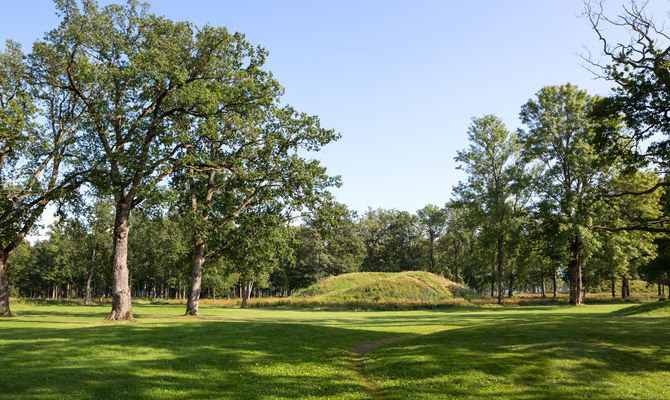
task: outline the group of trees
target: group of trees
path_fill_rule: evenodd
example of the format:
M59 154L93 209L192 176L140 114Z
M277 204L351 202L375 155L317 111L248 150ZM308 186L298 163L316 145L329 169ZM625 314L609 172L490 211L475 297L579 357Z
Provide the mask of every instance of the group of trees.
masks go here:
M354 271L394 271L423 269L445 276L499 298L527 288L543 292L567 285L572 305L582 304L585 289L622 278L625 296L628 279L637 275L660 283L669 279L670 241L667 237L670 136L670 40L636 2L615 19L608 19L599 5L587 4L587 15L610 63L592 67L617 86L611 98L594 97L570 84L542 88L519 111L524 128L513 133L493 114L474 119L467 133L471 144L455 157L468 177L454 189L455 197L443 207L428 205L414 214L396 210L370 210L362 217L332 200L327 188L340 184L319 163L304 156L339 138L334 131L321 128L318 119L280 104L283 88L264 67L267 52L223 28L199 27L153 15L139 2L99 7L95 1L55 0L61 22L26 54L10 40L0 58L0 315L9 315L10 277L14 295L61 297L83 296L89 305L93 295L112 297L111 320L132 319L131 296L179 297L187 301L186 314L197 315L199 297L239 294L245 302L252 293L286 294L324 277ZM25 239L50 203L60 216L50 228L48 239L30 246ZM603 24L626 29L631 42L611 45L603 34Z
M533 273L541 278L543 296L546 278L554 281L560 272L568 283L571 304L581 304L585 286L599 286L603 280L627 279L642 272L642 268L658 255L656 242L662 230L649 225L665 220L660 179L656 171L646 168L632 168L619 154L603 155L597 149L598 132L622 132L625 128L619 114L597 115L595 106L604 100L568 85L544 87L521 108L521 119L527 127L515 133L509 132L498 118L492 115L474 119L469 134L471 145L457 157L468 174L468 180L459 185L454 206L464 209L465 223L474 234L472 245L482 248L469 254L481 254L480 264L495 263L496 277L498 302L503 303L505 286L511 296L518 275ZM626 193L657 186L659 190L637 195Z
M84 207L98 199L111 199L113 212L109 250L111 262L109 289L114 303L109 319L132 319L128 258L131 215L140 207L149 208L174 196L180 226L189 226L185 237L192 266L190 283L183 282L189 297L188 314L197 314L202 264L224 252L236 251L238 230L261 236L271 235L269 230L306 209L328 199L327 187L338 184L318 162L301 157L301 151L314 151L339 137L332 131L321 128L317 117L305 115L279 103L283 88L264 67L266 51L247 42L243 35L210 26L198 28L187 22L177 22L149 13L147 6L137 2L99 7L95 1L56 0L56 7L61 18L60 25L34 44L31 53L25 56L18 45L9 41L0 59L0 182L3 194L0 221L0 316L9 314L9 288L6 270L8 257L20 246L49 203L57 203L64 213ZM161 254L161 249L146 249Z
M586 14L603 47L603 54L610 60L603 65L585 56L595 73L615 84L613 95L606 98L591 96L571 85L544 87L521 108L520 117L525 127L517 132L509 132L495 115L474 119L469 132L471 147L459 153L457 159L469 176L457 189L456 205L466 217L464 222L474 234L473 248L468 254L481 256L480 265L492 264L491 293L497 280L498 300L502 304L505 283L512 294L516 275L531 266L538 270L544 286L545 277L562 271L570 289L570 303L581 304L585 286L592 286L611 278L613 295L615 278L623 278L622 295L627 295L628 277L638 274L657 282L661 293L661 283L670 281L667 250L668 195L664 191L670 184L668 177L670 118L670 38L645 10L645 4L632 1L616 18L607 17L600 2L586 2ZM611 41L604 34L607 28L623 29L628 41Z

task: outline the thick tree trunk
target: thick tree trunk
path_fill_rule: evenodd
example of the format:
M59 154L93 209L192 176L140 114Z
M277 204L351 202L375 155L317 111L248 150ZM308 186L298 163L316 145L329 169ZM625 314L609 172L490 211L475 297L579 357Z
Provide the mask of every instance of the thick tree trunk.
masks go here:
M579 235L575 235L571 240L571 259L569 264L570 272L570 279L571 283L570 288L570 304L575 305L580 305L583 303L582 292L582 255L583 249L581 239Z
M188 298L186 311L186 315L191 315L196 316L200 315L198 307L201 292L202 274L204 259L205 242L201 237L195 240L193 247L191 261L191 283L188 292Z
M614 299L616 297L616 293L615 282L616 284L615 278L612 278L611 281L611 294Z
M246 309L247 307L247 303L250 297L252 289L253 289L253 281L249 281L245 284L242 284L242 303L241 308Z
M126 203L119 201L116 207L116 214L113 238L112 263L112 312L107 316L106 320L134 320L132 312L131 297L129 285L129 272L127 264L130 205Z
M85 291L85 300L84 304L87 306L91 306L91 283L94 272L94 265L96 258L96 249L94 246L92 253L92 254L89 273L87 279Z
M541 282L541 296L542 298L546 298L546 282L544 272L542 273Z
M662 288L660 274L657 278L657 284L658 292L658 296L661 296L662 294Z
M0 316L7 316L11 315L9 301L10 290L9 285L6 268L9 254L3 251L0 254Z
M504 284L503 279L504 267L503 269L504 263L503 243L502 239L498 239L497 244L497 253L498 275L497 273L498 281L498 304L504 304Z

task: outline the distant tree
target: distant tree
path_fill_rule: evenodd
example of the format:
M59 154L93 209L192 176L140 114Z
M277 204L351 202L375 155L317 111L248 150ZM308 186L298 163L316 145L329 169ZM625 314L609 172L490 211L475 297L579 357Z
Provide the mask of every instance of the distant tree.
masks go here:
M602 198L596 205L599 209L595 213L598 218L593 218L593 228L600 242L599 251L595 255L603 273L592 276L594 286L604 279L621 277L624 281L626 287L628 279L637 274L637 269L641 266L646 264L657 255L657 247L655 243L655 238L666 234L650 232L640 228L644 221L659 220L664 217L661 200L666 189L661 188L645 195L633 195L609 197ZM636 190L635 188L656 186L658 179L656 173L648 171L633 173L623 173L615 175L608 184L608 190L620 193ZM628 229L633 225L635 229Z
M316 231L323 242L323 247L329 262L322 268L327 275L337 275L359 271L365 255L365 247L356 221L357 217L356 212L349 210L345 204L334 202L328 202L317 208L313 214L307 218L306 227Z
M496 251L498 291L498 303L503 304L504 287L505 246L515 217L515 208L518 202L515 192L517 188L514 184L521 177L523 170L516 163L520 147L516 135L509 132L501 121L493 115L473 119L468 132L469 148L458 152L456 159L460 164L460 168L468 172L468 181L460 183L455 189L460 201L472 207L480 209L479 215L487 236L494 240Z
M229 268L229 273L239 273L242 290L242 308L247 308L247 304L255 285L267 286L272 272L278 267L281 254L287 250L287 244L286 227L281 224L281 219L277 217L275 212L265 212L245 213L240 217L238 226L230 227L231 231L227 235L231 240L231 245L226 247L222 255L226 259L226 264Z
M560 86L549 86L541 89L534 99L529 100L522 108L520 118L529 128L520 134L524 146L523 153L526 160L536 163L542 168L533 185L538 188L541 198L554 203L551 207L560 213L562 231L566 232L571 257L569 262L570 292L570 303L574 305L582 304L582 273L584 250L594 238L588 227L588 222L592 218L593 206L600 184L607 179L612 166L600 164L597 152L591 144L596 131L600 126L589 117L598 98L590 96L571 84ZM616 121L612 123L612 129L617 126Z
M302 225L298 226L289 227L287 233L290 252L287 252L280 260L279 268L282 274L279 284L285 284L286 290L293 290L303 288L308 286L323 278L328 276L327 269L325 265L330 263L330 257L326 250L326 247L322 237L317 230Z
M545 199L538 202L535 206L535 213L534 218L537 222L537 236L539 251L543 261L546 260L548 263L547 267L552 279L553 297L557 297L559 277L567 262L565 244L567 241L566 233L561 226L561 218L560 214L556 208L557 204L549 199Z
M361 230L367 253L362 265L362 271L397 272L408 270L415 270L420 268L420 251L419 242L420 234L416 217L405 211L377 209L368 211L361 221Z
M26 240L19 244L8 258L7 265L7 274L11 289L10 294L13 297L31 297L30 292L34 287L37 281L35 272L32 268L35 262L33 248L29 242Z
M189 237L185 219L175 212L165 212L161 209L154 212L137 214L132 217L130 222L133 229L129 238L129 244L130 288L135 287L138 292L142 293L146 296L161 297L166 299L171 298L173 293L175 298L182 298L187 286L188 276Z
M443 249L448 266L450 270L450 277L456 282L462 282L461 273L464 261L468 256L467 251L472 245L475 235L476 227L470 225L466 209L453 202L448 202L445 208L445 233L439 241L439 247Z
M417 211L418 221L426 240L427 240L429 253L429 267L428 269L430 272L443 274L443 270L439 272L436 259L437 243L446 227L446 218L447 216L445 210L434 205L430 204Z
M109 200L100 199L85 209L86 215L85 220L87 233L84 241L81 243L89 256L89 264L87 268L86 281L84 292L84 304L90 307L91 303L92 281L97 272L99 272L101 259L106 261L110 255L111 257L110 238L112 234L113 218L113 205Z
M271 104L279 101L280 91L275 81L271 84L257 85L251 88L257 101L248 104L246 109L202 121L181 168L175 172L175 182L179 188L192 230L191 280L186 315L197 315L203 266L207 260L214 258L235 244L226 235L231 231L229 225L237 224L243 213L267 206L280 214L280 220L294 218L293 214L302 212L304 208L313 208L330 198L327 187L339 184L339 180L326 175L325 168L316 161L300 157L299 151L315 151L338 137L333 131L321 128L317 117L300 114L290 107L278 108ZM259 58L254 68L259 68L263 62Z

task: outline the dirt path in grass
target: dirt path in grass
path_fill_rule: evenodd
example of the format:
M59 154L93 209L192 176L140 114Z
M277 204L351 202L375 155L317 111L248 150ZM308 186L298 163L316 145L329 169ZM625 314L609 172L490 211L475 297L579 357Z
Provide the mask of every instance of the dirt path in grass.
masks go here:
M361 345L353 349L352 366L358 377L359 383L370 395L371 399L383 399L384 397L378 390L372 381L367 376L364 371L363 365L362 363L366 352L375 349L384 345L407 339L418 336L417 334L411 334L402 336L389 338L376 342Z

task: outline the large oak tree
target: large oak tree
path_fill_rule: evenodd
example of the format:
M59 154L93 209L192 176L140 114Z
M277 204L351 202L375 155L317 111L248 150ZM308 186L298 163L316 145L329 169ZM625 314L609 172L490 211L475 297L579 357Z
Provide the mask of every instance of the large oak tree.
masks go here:
M267 90L274 90L275 83L269 74L259 68L265 57L264 51L249 44L241 34L231 34L226 29L207 26L198 29L188 22L177 22L149 13L146 5L131 0L125 6L111 5L101 8L92 0L81 1L60 0L56 3L61 20L60 25L34 46L35 57L68 79L49 82L54 90L75 95L85 110L85 141L91 160L104 160L104 164L91 176L91 182L102 192L112 193L115 203L115 218L113 234L112 269L113 279L111 320L133 319L129 286L127 260L129 224L131 211L150 196L154 190L175 168L191 142L199 121L265 100Z

